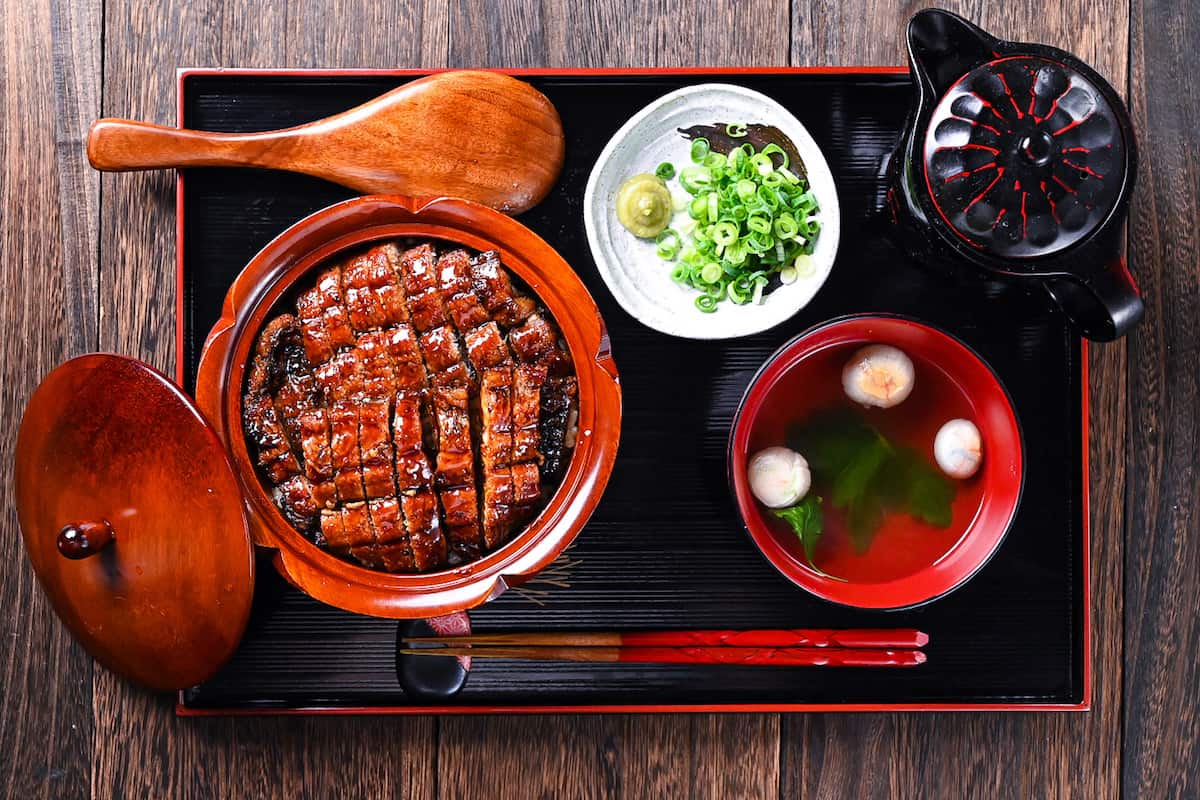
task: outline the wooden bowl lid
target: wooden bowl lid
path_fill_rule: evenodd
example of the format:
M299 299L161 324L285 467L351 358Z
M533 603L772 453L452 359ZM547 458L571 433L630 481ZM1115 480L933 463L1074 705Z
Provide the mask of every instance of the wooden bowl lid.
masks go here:
M232 654L246 626L253 591L254 561L240 490L223 445L189 398L162 375L140 361L96 353L73 359L50 373L34 392L23 416L17 444L16 497L20 526L30 561L57 614L90 654L112 671L155 689L180 689L211 676Z

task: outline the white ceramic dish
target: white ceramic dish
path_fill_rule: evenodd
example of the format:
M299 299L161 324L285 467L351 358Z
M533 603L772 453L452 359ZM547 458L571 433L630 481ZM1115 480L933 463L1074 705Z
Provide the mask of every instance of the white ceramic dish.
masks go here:
M669 335L697 339L718 339L740 337L767 330L787 320L807 305L824 282L834 263L840 232L840 212L835 184L827 162L805 127L779 103L756 91L730 84L704 84L684 88L660 97L629 120L606 145L590 175L584 199L585 228L593 258L610 291L626 312L647 326ZM717 122L774 125L795 144L820 208L818 217L822 227L812 256L815 269L806 277L776 289L759 304L738 305L723 301L713 313L702 312L694 305L698 292L671 279L671 265L657 256L653 240L637 239L620 225L615 214L615 196L622 181L639 172L653 172L659 163L670 160L678 168L689 164L690 143L677 129ZM668 183L677 192L677 180Z

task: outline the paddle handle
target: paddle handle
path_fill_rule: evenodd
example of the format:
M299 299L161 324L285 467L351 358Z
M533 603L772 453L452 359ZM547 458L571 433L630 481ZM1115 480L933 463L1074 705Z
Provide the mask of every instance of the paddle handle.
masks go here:
M286 154L280 150L281 137L278 132L247 134L212 133L164 126L130 120L107 118L96 121L90 129L87 142L87 154L92 167L102 171L129 171L168 168L231 166L279 167Z

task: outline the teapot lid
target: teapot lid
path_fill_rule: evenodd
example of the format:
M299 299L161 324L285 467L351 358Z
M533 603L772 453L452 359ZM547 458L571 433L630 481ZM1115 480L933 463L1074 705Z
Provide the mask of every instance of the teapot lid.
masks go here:
M185 689L211 676L234 652L248 621L254 581L254 559L241 492L223 445L190 399L161 374L139 361L114 355L92 354L70 360L50 373L31 395L18 434L15 469L16 502L21 532L33 570L59 617L84 648L107 668L137 682L157 689Z
M1061 61L1037 55L1013 55L982 63L963 76L945 92L931 113L924 144L925 175L934 207L949 227L969 244L999 258L1033 258L1053 254L1087 237L1109 217L1121 194L1126 178L1126 146L1121 119L1097 83Z

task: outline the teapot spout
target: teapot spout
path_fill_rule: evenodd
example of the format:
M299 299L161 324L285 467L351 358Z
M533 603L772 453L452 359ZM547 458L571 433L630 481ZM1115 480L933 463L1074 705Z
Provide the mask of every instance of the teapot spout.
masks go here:
M907 29L907 42L912 72L920 85L934 95L942 95L956 80L976 66L994 58L1000 41L956 14L941 9L931 8L917 12L911 19Z

